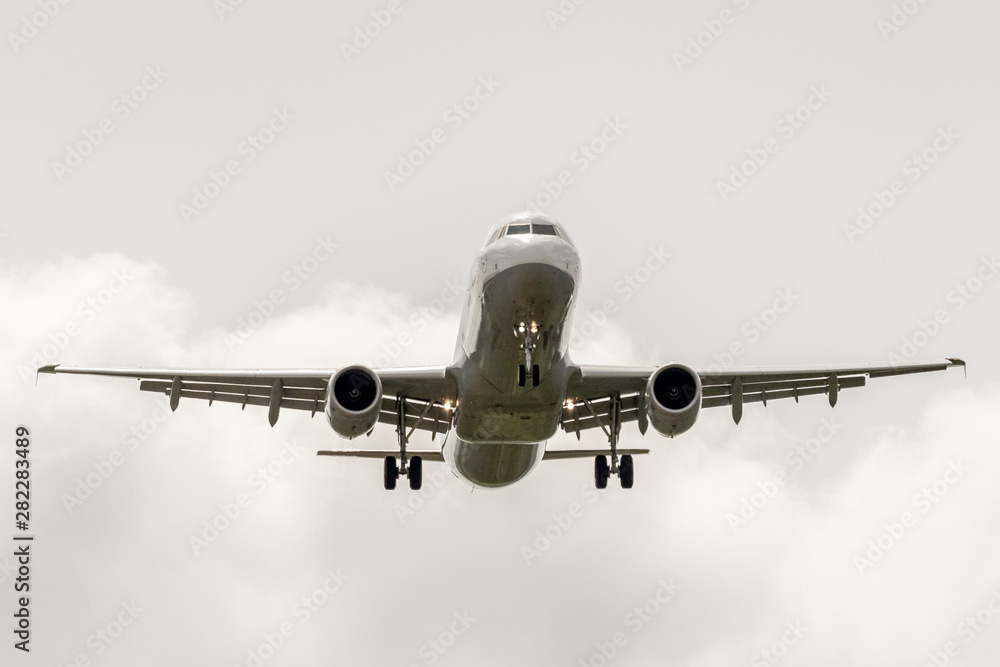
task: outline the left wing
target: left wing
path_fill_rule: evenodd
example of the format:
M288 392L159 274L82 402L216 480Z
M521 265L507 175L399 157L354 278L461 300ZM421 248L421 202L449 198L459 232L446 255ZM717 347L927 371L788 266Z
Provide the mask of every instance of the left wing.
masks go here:
M139 379L139 390L169 395L171 409L175 411L181 398L224 402L267 407L269 422L273 427L282 408L308 411L313 415L324 410L327 385L337 369L230 370L94 368L74 367L52 364L38 368L38 373L57 374L79 374ZM444 407L446 402L454 403L457 392L455 382L445 366L374 370L384 387L378 422L396 424L397 417L396 400L402 398L406 403L406 427L430 431L433 437L448 430L451 424L451 412Z
M836 404L839 390L864 386L867 378L937 371L966 364L962 359L948 358L943 360L918 361L896 365L848 365L817 367L791 367L710 369L696 370L702 384L702 408L731 406L734 421L740 422L743 404L790 398L816 394L827 394L831 406ZM657 368L579 366L570 383L561 421L562 429L579 435L581 430L600 427L607 432L612 396L619 395L621 402L621 422L640 421L640 431L645 432L645 389L649 378Z

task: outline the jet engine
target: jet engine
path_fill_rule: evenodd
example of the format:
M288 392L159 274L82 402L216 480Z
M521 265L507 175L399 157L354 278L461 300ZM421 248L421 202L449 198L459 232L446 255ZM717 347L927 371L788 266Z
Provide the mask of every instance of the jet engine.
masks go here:
M369 432L378 421L382 395L382 385L377 375L368 368L361 366L349 366L338 371L331 379L327 388L325 412L329 422L336 433L341 436L350 439Z
M679 364L669 364L660 368L651 375L648 381L645 393L646 408L650 423L659 434L671 437L683 433L692 427L696 420L701 405L702 389L699 375L686 366Z

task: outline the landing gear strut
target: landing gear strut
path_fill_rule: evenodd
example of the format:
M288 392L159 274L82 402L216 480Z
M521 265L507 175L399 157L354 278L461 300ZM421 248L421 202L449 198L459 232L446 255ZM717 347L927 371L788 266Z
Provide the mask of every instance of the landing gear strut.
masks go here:
M539 330L538 324L533 321L526 323L522 321L514 328L514 335L522 340L520 347L525 352L525 363L518 366L518 386L522 387L526 385L529 368L530 370L532 385L538 387L540 380L540 373L538 364L532 365L532 351L536 346L535 337Z
M605 431L609 439L611 454L611 465L608 465L607 457L603 455L595 456L595 484L598 489L606 488L609 476L618 475L622 488L627 489L632 488L634 481L634 469L632 456L628 454L619 457L617 451L622 422L621 417L622 404L620 394L613 394L610 398L608 412L608 427Z
M384 462L384 489L389 490L395 489L398 477L407 476L411 490L420 490L422 483L422 460L420 456L415 456L408 460L406 452L406 446L408 439L408 435L406 431L406 414L405 410L406 402L405 397L397 397L396 402L396 430L400 453L398 467L395 456L386 456Z

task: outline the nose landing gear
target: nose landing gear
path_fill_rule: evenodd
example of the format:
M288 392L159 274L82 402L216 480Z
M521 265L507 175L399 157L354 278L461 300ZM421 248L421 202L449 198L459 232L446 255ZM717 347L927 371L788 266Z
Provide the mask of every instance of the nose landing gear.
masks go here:
M519 387L525 387L529 368L531 377L532 386L539 387L540 377L540 370L537 364L532 365L532 352L536 346L535 337L538 333L540 328L534 320L529 323L523 321L514 327L514 335L522 340L520 347L525 352L525 363L518 366L517 383Z

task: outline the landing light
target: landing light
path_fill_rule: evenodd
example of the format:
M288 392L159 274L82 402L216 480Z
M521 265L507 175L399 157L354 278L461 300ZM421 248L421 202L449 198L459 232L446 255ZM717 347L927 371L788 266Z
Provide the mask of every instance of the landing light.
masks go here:
M452 408L451 402L450 400L446 400L443 404L443 409L449 412Z
M567 399L564 404L564 407L569 410L571 410L575 407L573 402L571 399Z

